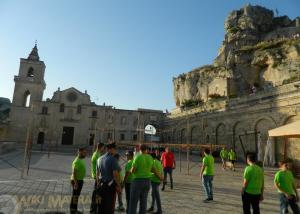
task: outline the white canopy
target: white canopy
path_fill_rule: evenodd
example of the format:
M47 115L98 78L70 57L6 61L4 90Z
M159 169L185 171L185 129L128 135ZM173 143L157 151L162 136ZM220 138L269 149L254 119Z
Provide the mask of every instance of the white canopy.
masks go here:
M268 131L269 136L272 137L277 137L282 136L280 137L296 138L300 138L300 121L297 121L292 123L273 129Z

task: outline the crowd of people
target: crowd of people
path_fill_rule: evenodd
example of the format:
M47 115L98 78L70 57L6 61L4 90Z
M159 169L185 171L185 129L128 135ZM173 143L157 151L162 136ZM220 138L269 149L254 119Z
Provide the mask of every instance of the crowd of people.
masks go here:
M138 209L140 214L144 214L148 212L162 214L162 208L159 187L162 182L161 192L166 189L168 174L170 182L170 189L173 189L173 171L176 167L175 156L167 146L161 156L159 149L152 151L144 144L138 145L132 150L126 151L126 163L123 171L119 162L120 156L117 152L116 143L110 143L106 145L99 143L96 150L93 154L91 160L91 175L94 180L94 189L92 195L92 201L90 209L90 213L110 214L115 212L116 200L118 203L117 210L124 211L129 214L136 214ZM247 165L244 170L241 194L244 214L250 214L252 209L254 214L260 214L259 204L264 198L264 173L263 166L257 162L255 154L249 153L247 156ZM274 180L274 184L278 191L280 203L280 214L288 213L289 205L294 214L300 214L299 208L297 204L299 198L295 184L293 175L289 169L289 163L284 160L279 163L279 170L275 175ZM71 184L73 189L70 207L71 214L80 213L77 209L78 201L83 185L86 174L86 167L83 159L86 157L87 152L85 148L79 148L77 156L72 164ZM210 149L205 149L200 174L204 190L206 194L206 198L203 202L208 203L214 200L213 193L213 181L215 174L215 161ZM235 170L236 152L232 149L228 152L225 148L221 148L220 155L223 170L226 170L226 165L229 161L231 170ZM152 198L151 207L147 208L147 200L150 189ZM126 207L125 209L122 199L122 194L124 188L125 189Z
M164 191L167 184L167 175L169 175L170 181L170 189L173 189L173 181L172 172L175 167L175 157L168 147L165 150L160 156L159 148L153 152L144 144L139 145L135 147L134 151L128 150L126 156L127 161L123 171L119 162L120 156L117 152L116 143L110 143L106 145L99 143L96 150L93 154L91 160L91 175L94 180L94 188L91 201L90 213L96 213L107 214L114 213L116 205L116 198L118 203L117 210L124 211L129 214L133 214L137 213L137 208L139 203L139 213L153 212L159 214L163 213L161 204L159 187L162 181L163 185L161 190ZM79 148L77 156L72 164L72 169L71 182L73 191L71 200L70 209L71 214L80 213L77 208L78 204L78 200L83 186L86 170L84 159L87 153L85 148ZM147 200L150 189L152 198L151 206L147 209ZM125 188L126 210L122 200L122 195L123 189Z

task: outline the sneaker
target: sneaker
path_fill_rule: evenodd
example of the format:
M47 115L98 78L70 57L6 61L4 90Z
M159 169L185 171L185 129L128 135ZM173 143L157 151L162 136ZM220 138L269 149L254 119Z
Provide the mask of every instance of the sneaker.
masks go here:
M206 203L210 201L212 201L208 198L202 201L205 203Z
M206 200L210 201L213 201L213 198L209 198Z
M120 211L125 211L125 208L123 206L119 206L118 209Z
M154 211L154 207L150 207L147 211L148 212L153 212Z
M161 191L164 191L165 189L164 185L161 189Z

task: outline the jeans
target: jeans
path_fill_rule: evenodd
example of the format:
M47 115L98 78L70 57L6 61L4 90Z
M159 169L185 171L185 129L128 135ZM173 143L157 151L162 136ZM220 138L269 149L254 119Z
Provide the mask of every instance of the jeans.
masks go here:
M121 188L121 192L117 194L118 202L118 206L119 208L123 207L122 193L123 188L122 190Z
M173 168L171 167L166 167L162 170L164 171L164 176L163 189L167 183L167 174L169 174L170 182L171 184L171 188L173 188L173 179L172 174Z
M260 210L259 206L261 194L257 195L251 194L245 192L242 194L243 210L244 214L251 214L251 207L249 206L252 206L253 212L253 214L260 214Z
M213 176L211 175L203 175L202 183L208 199L213 199L213 185L212 187Z
M96 201L97 191L97 182L95 178L95 180L94 189L92 195L90 210L90 213L96 213L97 211L97 205Z
M155 208L154 207L156 201L157 209L157 213L161 214L162 212L161 202L160 198L159 187L160 183L151 182L152 194L152 202L151 207Z
M77 180L77 182L78 186L76 190L74 189L74 185L75 183L72 179L71 183L72 187L72 194L70 208L70 213L72 214L77 212L78 206L78 199L80 195L83 185L83 180Z
M130 191L131 183L125 183L125 189L126 203L127 207L126 205L127 212L127 214L129 209L130 195Z
M288 209L288 206L289 204L294 214L299 214L300 212L299 213L299 208L297 204L296 198L290 199L286 198L284 194L282 193L279 194L280 202L280 213L283 214L287 213Z
M147 210L147 203L148 191L149 193L151 183L149 179L135 179L131 184L130 194L129 211L128 213L131 214L136 214L137 210L137 205L139 201L140 206L139 210L139 214L145 214Z

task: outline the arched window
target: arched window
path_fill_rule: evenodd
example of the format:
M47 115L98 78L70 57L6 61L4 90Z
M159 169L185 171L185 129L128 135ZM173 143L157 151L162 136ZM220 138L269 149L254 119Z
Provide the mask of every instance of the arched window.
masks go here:
M94 110L92 112L92 117L97 117L97 112L98 111Z
M78 105L77 108L77 113L80 114L81 114L82 110L82 109L81 105Z
M24 97L23 106L25 107L29 107L30 106L30 102L31 96L29 91L27 91L24 93Z
M27 74L27 77L34 77L34 69L31 67L30 67Z
M44 106L42 108L42 114L46 114L44 115L48 114L48 107Z
M60 103L60 112L64 112L65 108L65 106L63 102L61 105Z

